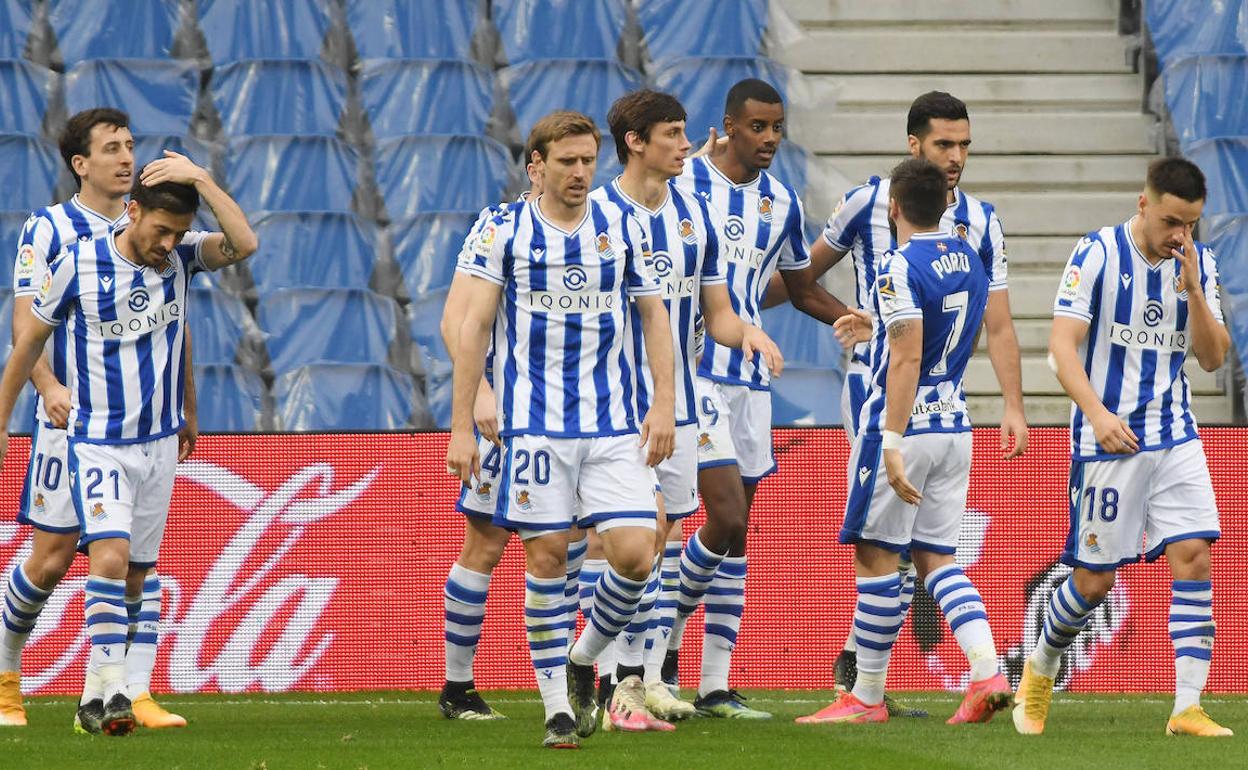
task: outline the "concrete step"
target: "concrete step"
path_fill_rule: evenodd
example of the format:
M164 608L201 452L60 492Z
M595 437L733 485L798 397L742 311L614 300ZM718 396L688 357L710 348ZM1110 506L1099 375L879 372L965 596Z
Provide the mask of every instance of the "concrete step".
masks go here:
M1125 47L1111 24L1103 30L1052 30L1011 27L984 31L955 22L947 25L851 28L841 27L807 29L803 37L776 54L776 58L806 73L1059 73L1126 73L1132 71L1126 62Z
M1069 426L1071 401L1065 396L1027 394L1025 410L1029 426ZM1193 413L1200 426L1232 424L1233 412L1229 399L1222 395L1195 395L1192 400ZM1000 396L977 395L968 397L968 404L973 424L980 426L999 425L1003 411L1003 401Z
M994 193L992 200L1007 235L1082 235L1103 226L1115 225L1129 218L1136 211L1136 198L1125 192L1006 192Z
M1062 191L1082 190L1121 191L1129 196L1142 188L1148 163L1156 157L1152 155L980 155L975 152L978 145L974 146L963 176L963 189L994 204L997 191L1045 190ZM835 171L856 185L873 175L887 175L893 166L906 156L899 154L881 155L818 155L816 160L825 175ZM904 151L904 142L898 142L898 152Z
M1020 106L1065 110L1086 109L1138 109L1143 100L1143 84L1140 76L1132 73L1119 74L1067 74L917 75L900 78L888 75L862 74L808 75L810 81L823 89L836 89L838 109L858 109L865 106L881 106L905 111L917 95L934 90L950 92L968 104L973 119L980 112L986 110L1016 109Z
M781 5L794 20L807 24L859 22L884 23L899 20L910 22L943 22L959 24L970 24L1008 20L1013 23L1042 22L1098 22L1112 26L1117 18L1117 0L978 0L972 3L932 2L928 0L781 0Z
M1047 355L1029 354L1022 357L1023 390L1029 399L1033 395L1062 395L1064 392L1047 362ZM969 364L964 381L964 388L967 394L983 394L1000 395L1000 388L986 353L973 357ZM1188 360L1185 369L1193 392L1208 395L1222 394L1224 390L1218 385L1217 374L1203 371L1193 358Z
M1030 236L1014 236L1007 226L1006 231L1006 245L1012 281L1019 272L1038 272L1051 277L1056 282L1077 242L1084 232L1077 235L1044 237ZM1052 289L1055 293L1057 284L1053 283Z
M1059 266L1055 270L1040 272L1025 271L1018 269L1011 270L1008 278L1012 314L1015 319L1051 319L1053 305L1060 280L1063 267Z
M1018 338L1021 351L1025 354L1047 355L1048 342L1051 326L1051 319L1045 318L1027 318L1019 317L1015 312L1014 317L1015 332ZM981 335L980 343L977 350L985 354L987 350L986 335ZM1013 305L1013 294L1011 293L1012 307Z

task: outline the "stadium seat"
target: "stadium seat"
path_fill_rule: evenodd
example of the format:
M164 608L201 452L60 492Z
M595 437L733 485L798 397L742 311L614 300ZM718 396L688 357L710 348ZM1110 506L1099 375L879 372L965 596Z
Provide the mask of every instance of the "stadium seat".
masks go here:
M785 366L783 376L772 382L772 399L773 425L782 426L790 425L811 426L842 425L840 402L845 373L837 369L791 367Z
M622 0L493 0L492 17L499 32L507 63L516 64L537 59L567 58L578 59L615 59L627 17L627 10Z
M466 61L396 60L372 60L364 62L360 78L362 101L376 139L422 134L484 134L493 109L494 91L492 74L480 66Z
M447 289L429 291L420 296L413 296L413 300L408 307L410 336L413 342L433 357L450 361L441 337L440 324L447 294Z
M1188 0L1151 0L1143 5L1148 29L1159 58L1165 66L1183 56L1221 53L1248 54L1248 4L1243 0L1228 0L1212 3L1193 3Z
M134 161L137 169L149 162L162 158L164 150L170 150L185 155L199 165L207 167L212 164L212 151L206 144L193 138L176 135L135 134Z
M295 59L312 60L320 58L325 37L330 27L329 0L265 0L259 3L248 0L198 0L199 25L205 37L214 66L248 59Z
M1248 308L1248 213L1236 215L1215 215L1203 217L1201 224L1201 240L1213 247L1216 256L1219 274L1221 304L1234 341L1242 361L1248 352L1248 313L1238 312L1241 308Z
M56 77L50 70L23 60L0 60L0 132L38 135L42 132L44 116L47 110L49 94Z
M376 179L391 220L431 211L477 210L484 205L500 201L507 186L511 157L504 146L493 140L478 136L417 136L388 139L378 142L376 153Z
M32 433L34 425L35 410L37 398L37 392L32 383L27 382L20 393L11 415L8 429L11 434L28 434Z
M263 295L282 288L298 287L367 289L375 266L377 250L377 238L373 226L350 214L332 213L290 213L270 213L255 220L254 228L261 244L259 251L248 263L258 294Z
M191 332L193 344L192 359L195 364L232 364L237 361L240 347L254 325L246 306L239 299L214 288L197 285L190 289L188 300L188 326Z
M346 75L338 68L319 61L271 60L236 61L219 67L213 73L211 91L213 103L220 117L225 136L243 136L297 134L334 135L338 130L345 105L347 89Z
M426 356L425 361L425 394L434 426L441 430L449 430L450 424L453 390L452 364L447 359L436 359Z
M180 21L180 2L176 0L58 0L51 3L48 18L57 40L60 56L67 70L82 61L93 59L145 59L168 60ZM104 102L124 104L129 108L128 102Z
M638 0L637 13L642 32L642 39L651 61L657 64L679 58L693 56L701 57L710 56L753 57L762 56L763 35L768 23L769 0L718 0L714 3L683 0Z
M448 287L454 274L456 259L468 232L475 220L476 212L431 212L410 217L391 223L389 230L394 258L400 268L408 294L414 300L432 291Z
M0 0L0 59L17 59L23 56L27 39L32 23L32 10L30 0Z
M26 135L0 134L0 210L24 210L28 212L53 202L55 185L62 161L53 147L39 138Z
M1248 136L1248 105L1242 97L1248 78L1248 55L1189 56L1173 62L1163 72L1166 100L1178 139L1184 147L1203 139L1222 137Z
M280 430L293 431L359 430L394 430L409 427L420 427L422 409L411 376L383 364L347 364L313 363L296 368L278 377L274 384L277 426Z
M66 106L69 114L101 105L124 105L134 129L143 133L187 135L196 108L199 86L199 71L193 63L184 61L131 59L127 60L95 60L80 62L65 77Z
M785 359L785 375L789 365L801 367L841 368L842 348L836 339L831 327L816 320L786 303L766 310L762 313L763 327L776 343Z
M1186 150L1187 157L1201 168L1207 178L1208 198L1204 211L1205 216L1221 214L1248 214L1248 136L1238 138L1221 138L1205 140L1193 143Z
M200 365L197 360L194 370L197 398L197 411L199 430L205 432L238 432L253 431L264 427L262 422L265 410L265 387L258 375L240 366L224 363Z
M481 2L459 2L449 3L444 0L347 0L347 22L361 60L388 58L411 59L469 59L474 33L483 19ZM437 19L436 25L428 22L433 18Z
M262 330L268 334L267 343L273 371L280 374L307 363L320 362L363 363L385 363L396 338L397 306L394 300L366 290L350 289L317 289L298 288L277 290L258 298L257 319Z
M788 70L775 62L765 58L721 57L685 58L670 61L653 75L657 89L673 94L680 100L688 112L687 133L694 142L706 137L710 127L722 128L726 94L733 84L745 78L757 78L770 82L784 97L788 79Z
M244 211L322 211L351 212L358 174L358 159L354 150L336 137L268 136L237 138L230 141L225 159L226 177L233 196Z
M13 410L8 428L11 433L30 433L32 429L35 400L35 389L28 381L24 387ZM0 353L7 362L11 352L13 305L13 296L10 279L0 286ZM12 262L10 258L9 271L11 272Z
M643 82L639 73L614 61L596 60L547 59L530 61L509 67L499 74L505 86L515 115L521 142L540 118L555 109L571 109L585 113L595 121L602 131L606 132L606 117L610 107L617 98L642 86Z

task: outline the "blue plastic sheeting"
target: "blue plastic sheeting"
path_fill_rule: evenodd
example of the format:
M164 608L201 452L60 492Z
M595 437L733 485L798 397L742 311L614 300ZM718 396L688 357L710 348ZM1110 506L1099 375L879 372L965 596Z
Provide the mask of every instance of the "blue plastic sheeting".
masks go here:
M1186 156L1201 168L1207 178L1208 197L1204 211L1205 216L1220 214L1248 214L1248 137L1233 139L1212 139L1195 143L1186 149Z
M788 365L827 368L841 368L842 348L836 339L831 327L816 320L786 303L764 311L763 316L763 328L779 347L785 359L786 371Z
M0 0L0 58L20 58L23 54L32 22L30 0Z
M722 134L725 101L730 88L742 79L757 78L770 83L785 97L789 70L773 61L761 58L721 57L680 58L667 64L654 77L656 87L677 97L688 112L687 133L695 143L705 139L711 126Z
M168 59L179 23L180 2L176 0L58 0L50 4L49 21L56 36L61 57L67 69L81 61L92 59Z
M844 375L839 369L791 368L786 366L782 377L772 381L772 423L778 426L798 425L805 426L843 424L840 406Z
M469 59L474 32L481 21L481 4L473 0L450 2L443 0L347 0L347 21L361 59L390 58Z
M66 101L69 114L102 105L121 105L129 115L133 129L144 133L187 134L195 110L199 84L199 71L192 62L166 60L93 60L80 63L67 73L65 80Z
M174 135L159 135L135 134L134 161L136 169L152 161L162 158L166 149L186 156L201 167L210 167L212 162L212 151L207 145L193 138Z
M779 180L793 187L800 195L805 191L809 176L809 169L810 155L806 150L793 142L786 139L780 143L779 147L768 171Z
M536 59L566 58L579 59L615 59L627 16L623 0L494 0L492 8L493 19L498 29L507 61L513 64Z
M44 115L47 109L49 92L55 76L50 70L23 60L0 60L0 132L37 135L41 132Z
M442 341L440 330L440 324L448 290L443 289L429 292L414 298L408 309L410 322L409 329L412 340L427 353L437 358L449 360L449 356Z
M1150 0L1145 3L1146 21L1158 56L1167 65L1178 57L1196 54L1235 53L1248 53L1248 3L1243 0L1219 0L1215 2L1193 2L1189 0Z
M192 358L195 364L228 363L235 362L239 346L245 335L249 318L247 307L237 298L215 289L195 286L190 289L188 322L193 342Z
M394 257L403 274L404 283L411 298L416 299L431 291L448 287L453 277L457 257L467 234L475 220L476 212L431 212L393 222L388 229Z
M528 62L504 69L501 75L516 117L521 138L525 139L535 123L551 111L562 109L576 110L590 116L603 132L607 131L606 117L613 102L621 96L642 87L643 82L639 73L614 61L553 59Z
M412 424L418 400L411 376L384 365L319 363L301 367L276 378L274 390L278 428L288 431L348 430L391 430L405 428Z
M1231 326L1230 331L1242 363L1248 368L1248 213L1240 215L1222 215L1206 216L1202 222L1201 240L1212 247L1216 256L1221 292L1220 297L1223 309Z
M1175 61L1164 70L1165 97L1177 136L1184 148L1201 139L1221 137L1248 136L1248 101L1241 97L1248 91L1248 54L1190 57Z
M476 210L502 200L511 161L508 151L496 141L481 136L414 136L378 141L376 153L376 178L391 220L431 211Z
M0 134L0 210L19 210L32 211L53 202L54 189L61 162L54 148L39 138L25 135Z
M11 415L8 429L11 434L31 434L34 426L37 393L32 383L27 382L20 393Z
M369 60L364 62L360 80L363 106L370 121L374 137L378 139L421 134L484 134L493 108L494 92L492 73L477 65L464 61Z
M618 159L615 142L605 125L599 127L603 133L596 171L593 183L595 187L608 183L623 172L623 166Z
M319 61L272 60L261 61L237 61L214 70L211 87L212 99L222 122L222 130L228 136L299 134L333 135L337 132L346 101L347 79L342 70Z
M248 263L258 293L263 295L284 287L347 288L367 289L376 262L377 242L373 226L350 214L320 213L278 213L264 216L253 223L260 242L260 250Z
M380 363L387 361L390 347L396 336L397 306L394 300L366 290L350 289L301 289L280 289L259 298L257 319L262 330L268 334L267 344L274 373L281 373L311 362Z
M199 25L204 35L214 65L249 59L320 59L323 39L330 25L327 0L208 0L199 0Z
M336 137L310 137L286 136L238 138L231 141L225 159L227 181L233 196L244 211L328 211L351 212L358 171L358 159L354 150Z
M35 403L35 390L28 381L22 391L10 419L8 430L13 433L30 433L32 429ZM11 279L4 286L0 287L0 353L6 361L11 352L13 304L13 295L10 287ZM7 248L0 255L9 252ZM11 273L11 258L9 270Z
M769 0L717 0L713 3L684 0L639 0L637 12L644 44L652 62L659 63L689 56L715 56L756 57L762 55L763 34L768 23Z
M27 220L31 216L29 211L0 211L0 290L7 290L12 288L13 267L21 234Z
M210 364L201 366L196 363L194 370L197 398L197 410L199 429L205 432L240 432L253 431L259 428L264 409L265 387L258 375L242 367L229 364ZM197 356L197 346L193 354Z

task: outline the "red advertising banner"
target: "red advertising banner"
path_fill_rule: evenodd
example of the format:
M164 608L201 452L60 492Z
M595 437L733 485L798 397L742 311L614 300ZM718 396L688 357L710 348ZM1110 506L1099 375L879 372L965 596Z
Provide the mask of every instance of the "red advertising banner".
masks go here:
M163 630L153 689L168 692L439 688L443 677L442 584L462 540L462 516L453 510L457 489L444 472L444 434L206 435L191 461L181 466L159 569L166 589ZM850 626L854 597L850 548L835 543L845 500L848 443L838 429L782 429L773 434L780 471L761 484L751 519L747 605L734 661L734 687L831 687L833 661ZM983 595L1002 662L1015 677L1038 631L1048 594L1068 573L1057 561L1067 532L1068 438L1065 429L1035 429L1025 458L1000 461L995 429L977 431L972 484L958 557ZM1168 691L1173 685L1173 659L1166 627L1170 581L1164 562L1122 569L1117 586L1069 657L1060 684L1077 691ZM1248 587L1240 577L1248 558L1247 429L1213 428L1202 432L1221 512L1223 537L1214 550L1214 616L1219 625L1209 689L1221 692L1248 692L1248 674L1234 662L1248 659ZM81 615L86 560L81 557L43 612L24 657L25 689L42 694L78 692L87 650ZM514 541L493 577L475 679L482 688L530 688L534 683L523 629L523 556ZM892 659L889 687L908 690L961 687L965 676L965 660L931 600L921 591ZM30 532L10 518L0 525L0 561L6 574L30 552ZM15 508L28 444L16 438L0 479L0 494ZM682 654L682 674L695 684L701 646L700 613L690 624ZM687 523L686 535L702 520L700 513Z

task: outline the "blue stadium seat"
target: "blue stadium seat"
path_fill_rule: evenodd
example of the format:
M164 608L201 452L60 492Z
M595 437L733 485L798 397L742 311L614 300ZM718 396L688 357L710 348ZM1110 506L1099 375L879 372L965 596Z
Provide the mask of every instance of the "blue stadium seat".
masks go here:
M763 34L768 24L769 0L717 0L713 3L684 0L639 0L636 11L642 31L642 39L651 61L657 64L679 58L712 56L755 57L762 55Z
M1216 138L1193 143L1186 151L1187 157L1201 168L1207 178L1208 198L1204 211L1205 216L1221 214L1248 214L1248 136L1238 138Z
M581 59L615 59L627 16L624 0L493 0L492 17L498 29L507 61L512 64L538 59L564 58Z
M37 392L33 385L27 381L20 393L11 415L8 429L11 434L29 434L33 432Z
M841 370L835 369L791 367L786 366L782 376L772 382L772 396L773 424L778 426L791 425L811 426L838 425L843 424L840 406L844 375Z
M35 389L28 381L24 387L13 410L8 428L11 433L30 433L32 429L35 401ZM11 353L13 303L13 297L10 280L0 287L0 353L6 361Z
M194 368L194 377L196 386L199 429L204 432L240 432L253 431L262 427L261 423L264 412L265 387L258 375L242 367L230 364L209 364L200 366L197 362Z
M176 0L58 0L50 4L49 21L56 36L61 57L67 70L79 62L91 59L168 59L180 21L180 2ZM127 102L104 102L124 105L129 108Z
M258 294L263 295L281 288L298 287L323 288L368 288L376 261L377 239L373 226L350 214L332 213L290 213L267 214L257 219L253 225L261 245L260 250L248 263Z
M442 431L450 428L453 391L452 365L449 360L433 358L426 356L424 364L425 368L425 394L434 426Z
M0 132L37 135L42 131L44 115L47 110L49 93L56 76L50 70L23 60L0 60Z
M324 39L330 25L328 0L265 0L259 3L248 0L198 0L199 25L205 37L214 66L236 61L252 59L297 59L312 60L320 58Z
M358 159L354 150L336 137L265 136L231 139L225 159L226 176L232 195L245 211L326 211L351 212L358 174Z
M473 37L478 25L483 21L482 4L477 2L446 2L442 0L347 0L347 22L361 60L388 58L411 59L469 59ZM437 24L428 23L436 18Z
M376 178L390 218L395 219L429 211L470 210L501 200L507 184L511 158L506 148L494 140L478 136L413 136L378 141L375 160Z
M785 97L789 70L775 62L764 58L720 57L679 58L666 64L654 76L656 87L677 97L688 112L687 133L694 142L705 138L710 127L722 128L725 98L732 85L745 78L757 78L768 81Z
M54 148L40 138L26 135L0 134L0 210L24 210L29 212L53 202L54 190L61 162Z
M484 134L493 108L494 92L492 73L479 66L466 61L398 60L366 60L359 79L363 105L371 125L374 137L378 139L417 134Z
M394 430L413 426L418 417L420 406L412 377L383 364L341 364L315 363L299 367L278 377L273 385L278 428L288 431L360 430Z
M279 374L308 363L319 362L362 363L384 363L388 359L391 345L396 339L397 306L394 300L366 290L350 289L301 289L279 289L259 298L257 319L262 330L268 334L267 343L273 370Z
M1163 73L1166 100L1177 136L1184 148L1201 139L1220 137L1248 136L1248 105L1242 97L1248 78L1248 55L1220 55L1216 56L1194 56L1178 60L1166 67Z
M405 286L411 298L416 299L432 291L448 287L454 274L456 259L465 237L475 220L476 212L430 212L403 219L392 223L389 228L394 257L402 272Z
M79 63L65 77L66 106L69 114L101 105L123 105L135 130L147 133L186 135L195 111L199 87L199 71L192 62L164 60L92 60Z
M192 359L195 364L232 364L236 361L240 345L245 338L250 321L250 315L246 307L239 299L216 289L197 284L190 289L188 323L193 343Z
M841 368L842 348L836 339L831 327L816 320L786 303L767 310L763 312L763 327L779 347L785 360L786 370L789 365L802 367Z
M1144 6L1148 30L1158 55L1165 66L1182 56L1205 54L1248 53L1248 4L1243 0L1225 0L1221 2L1194 3L1189 0L1149 0Z
M29 0L0 0L0 59L17 59L23 55L28 35L32 25L32 8Z
M429 291L418 297L414 297L408 308L410 334L413 342L431 356L449 361L449 356L442 341L440 329L440 323L447 295L447 289Z
M520 137L525 139L535 123L546 114L557 109L571 109L585 113L595 121L602 131L606 132L606 117L610 107L617 98L642 86L643 82L639 73L614 61L593 60L548 59L530 61L507 68L500 73L516 117Z
M299 134L335 135L345 107L347 87L346 75L339 69L319 61L273 60L248 60L224 65L214 71L211 88L213 102L221 119L223 132L228 136Z
M165 149L185 155L199 165L207 167L212 164L212 151L206 144L193 138L176 135L150 134L135 134L134 160L136 169L152 161L162 158Z
M1214 215L1203 217L1201 225L1201 239L1213 248L1217 257L1222 308L1229 324L1231 334L1242 361L1248 358L1248 311L1248 263L1248 212L1236 215Z

